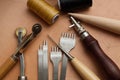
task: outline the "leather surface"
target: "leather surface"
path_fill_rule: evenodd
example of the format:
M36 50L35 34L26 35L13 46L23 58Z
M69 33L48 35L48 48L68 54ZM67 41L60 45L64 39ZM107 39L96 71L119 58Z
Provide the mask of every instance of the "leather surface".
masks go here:
M43 40L48 40L49 48L49 53L51 49L51 46L54 46L54 43L53 43L49 40L47 36L48 34L50 35L58 42L60 36L62 32L69 32L76 33L72 30L74 29L69 29L68 26L71 25L67 14L61 12L59 17L57 21L52 25L49 25L46 23L40 18L28 9L26 4L27 2L27 0L1 0L0 3L0 62L1 60L0 65L2 65L5 61L6 59L10 57L15 50L17 46L17 39L15 35L15 31L17 27L25 27L27 30L27 34L31 33L31 29L33 24L38 23L40 23L43 27L42 31L33 42L32 42L24 53L25 57L26 73L25 73L28 78L28 80L36 80L38 79L37 68L37 51L39 47L40 44L42 44ZM120 48L120 44L119 39L120 41L120 35L117 35L113 33L105 31L94 26L83 23L82 24L86 30L98 40L101 46L104 51L119 67L120 69L120 53L119 55ZM76 12L86 14L97 16L99 16L106 17L116 19L120 19L120 4L119 6L120 0L93 0L93 5L91 8L84 10L79 10ZM83 47L82 43L79 38L80 37L76 35L76 45L75 47L70 53L76 57L82 62L95 72L101 79L102 80L106 80L103 72L102 69L99 68L99 66L95 60L90 56L88 51ZM7 75L3 80L17 80L18 77L20 72L20 66L18 62L17 64ZM68 63L67 71L66 80L81 80L79 76L72 67L70 63ZM49 58L49 80L52 80L52 64ZM54 6L58 9L57 2L57 0L47 0L47 2Z

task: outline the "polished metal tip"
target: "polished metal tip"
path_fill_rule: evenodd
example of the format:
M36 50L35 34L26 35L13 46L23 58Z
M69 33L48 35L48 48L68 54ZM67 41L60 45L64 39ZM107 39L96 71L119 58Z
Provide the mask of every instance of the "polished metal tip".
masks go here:
M23 38L26 34L27 33L25 28L21 27L20 27L16 29L16 36L18 36L20 32L22 35Z

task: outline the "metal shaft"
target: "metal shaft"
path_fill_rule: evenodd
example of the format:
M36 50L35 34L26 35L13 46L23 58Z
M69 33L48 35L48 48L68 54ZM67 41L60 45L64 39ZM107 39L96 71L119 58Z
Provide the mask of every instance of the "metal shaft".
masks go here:
M24 55L22 53L20 56L20 76L24 76L25 74L25 66L24 59ZM22 41L22 36L23 38L21 31L18 36L18 40L19 44L20 45Z
M19 56L20 60L20 77L19 75L18 80L27 80L27 77L25 75L25 68L24 57L23 53ZM22 42L22 38L25 36L26 32L24 30L26 29L22 28L18 28L16 31L16 34L18 38L18 45L19 47Z

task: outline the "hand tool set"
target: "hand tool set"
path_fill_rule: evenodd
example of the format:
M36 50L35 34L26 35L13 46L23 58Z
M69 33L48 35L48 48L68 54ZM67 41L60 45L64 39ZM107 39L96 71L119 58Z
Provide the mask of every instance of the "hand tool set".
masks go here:
M14 53L8 58L2 66L0 66L0 79L2 80L3 77L13 68L18 61L19 57L24 51L27 46L38 34L39 33L40 33L42 29L41 25L37 24L33 25L32 29L32 33L25 37L25 38L22 42L16 49Z
M58 45L57 42L51 37L53 36L48 35L49 39L54 43L55 43L57 47L52 47L52 48L51 52L49 52L48 42L45 40L44 40L42 45L39 46L38 53L38 80L49 80L49 57L48 53L50 53L50 58L51 61L53 65L53 80L66 80L67 69L67 65L68 61L70 62L72 66L76 71L79 75L82 80L101 80L95 73L79 60L75 57L73 56L74 54L71 55L70 52L73 48L75 48L76 43L75 34L71 33L65 33L67 32L63 33L62 32ZM81 24L76 18L80 19L80 20L85 22L99 27L106 30L110 31L114 33L120 34L120 21L101 17L92 16L74 13L68 13L70 21L72 25L68 26L71 28L73 27L75 31L78 34L86 49L87 50L89 50L96 60L96 62L100 64L101 66L101 68L108 77L108 80L120 80L120 70L118 66L107 56L100 46L97 40L87 31L83 28ZM41 32L42 28L40 24L34 24L32 28L32 33L26 36L26 29L21 27L16 29L16 34L18 41L18 45L16 49L12 55L0 66L0 80L2 80L5 76L15 65L18 61L19 59L20 63L20 75L18 76L18 80L27 80L27 77L25 73L25 65L24 56L23 54L26 49L27 45ZM55 22L59 15L59 11L49 4L44 0L28 0L27 3L28 8L38 15L39 16L46 22L49 24L53 24ZM77 9L87 8L92 6L92 0L58 0L58 5L60 10L64 12L68 12L73 11ZM59 64L61 60L61 65L59 65ZM61 69L58 67L61 66ZM60 70L60 75L59 73Z

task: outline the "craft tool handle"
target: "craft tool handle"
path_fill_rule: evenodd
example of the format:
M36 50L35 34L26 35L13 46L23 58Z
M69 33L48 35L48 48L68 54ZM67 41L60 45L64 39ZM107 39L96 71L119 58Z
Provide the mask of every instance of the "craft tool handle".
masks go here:
M101 48L97 40L90 35L87 36L87 37L83 39L83 42L87 48L88 49L92 52L96 59L96 61L97 59L100 64L102 68L103 66L103 68L107 75L108 73L108 77L110 77L110 79L115 80L120 80L120 71L117 65L107 56Z
M9 58L4 62L6 63L2 63L4 64L0 67L0 80L2 80L3 77L14 67L18 60L15 60L11 57Z
M18 80L27 80L27 76L20 76L19 75Z
M71 63L78 73L83 79L84 80L101 80L95 75L97 74L95 74L82 63L76 58L73 58L71 61Z

